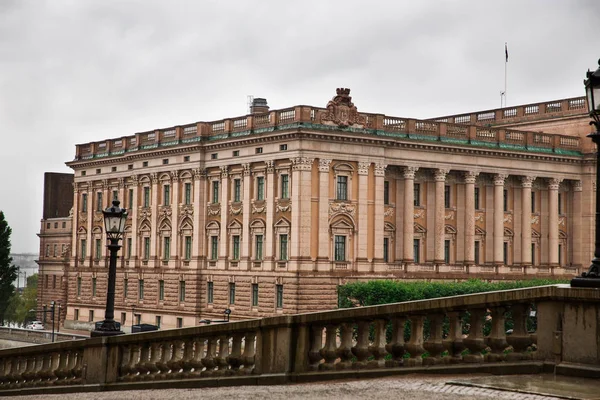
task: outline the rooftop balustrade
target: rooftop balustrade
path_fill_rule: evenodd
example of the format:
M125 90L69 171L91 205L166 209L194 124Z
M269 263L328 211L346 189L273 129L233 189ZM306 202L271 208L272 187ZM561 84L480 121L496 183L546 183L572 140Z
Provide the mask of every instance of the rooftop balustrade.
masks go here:
M565 284L495 292L289 316L283 316L187 328L65 342L0 351L0 395L42 388L78 387L70 390L125 389L144 389L160 387L252 384L340 378L425 371L441 366L450 374L473 369L451 369L455 366L478 365L479 370L499 368L506 373L540 372L544 365L560 366L564 363L581 363L588 372L600 364L600 346L597 339L599 292L592 289L572 289ZM507 320L512 328L507 332Z

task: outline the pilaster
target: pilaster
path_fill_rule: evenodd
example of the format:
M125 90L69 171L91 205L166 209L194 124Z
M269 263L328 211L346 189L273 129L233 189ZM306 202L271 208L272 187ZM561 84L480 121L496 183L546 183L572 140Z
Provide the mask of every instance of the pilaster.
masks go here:
M319 175L319 237L318 260L327 260L329 257L329 245L330 241L329 234L329 223L328 219L330 194L329 193L330 165L332 160L328 159L320 159L318 167Z
M531 247L532 239L531 216L531 190L533 182L536 178L533 176L523 176L521 179L521 191L522 209L521 220L522 218L521 227L522 230L521 235L521 264L524 268L532 265L532 258Z
M156 173L152 173L150 176L151 180L151 215L152 217L150 241L150 258L152 267L156 266L158 258L158 239L159 241L158 229L158 177Z
M549 263L550 267L556 267L559 265L558 252L559 243L558 208L558 191L561 179L552 178L548 180L548 192L549 232Z
M229 175L227 166L220 166L220 175L221 181L220 186L221 192L220 203L221 209L220 216L221 218L219 252L219 259L222 260L221 267L228 268L227 263L227 259L230 257L227 251L228 245L228 213L229 193L228 195L229 187ZM241 232L244 236L248 236L245 231ZM242 242L246 239L242 236L241 240Z
M403 172L404 182L404 208L403 215L404 213L403 224L403 263L408 264L414 263L413 245L414 239L414 182L415 174L418 169L419 168L410 166L404 168Z
M385 172L387 165L376 163L374 167L375 190L374 197L374 219L373 223L374 229L374 254L373 261L382 262L383 260L383 249L384 227L384 190Z
M367 261L368 229L368 190L367 192L368 184L368 176L371 163L369 162L358 162L358 219L357 262L363 262Z
M445 169L439 169L434 172L435 186L435 205L434 240L434 261L436 265L444 264L444 239L445 215L444 198L445 180L449 170Z
M495 265L503 265L504 263L503 255L504 237L504 184L508 175L504 174L496 174L494 177L494 203L493 226L493 246L494 256L493 260Z

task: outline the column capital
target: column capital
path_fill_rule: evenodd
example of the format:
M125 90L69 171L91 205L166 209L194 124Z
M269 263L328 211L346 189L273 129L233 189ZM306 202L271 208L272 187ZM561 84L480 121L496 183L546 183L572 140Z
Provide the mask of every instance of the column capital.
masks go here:
M79 184L77 182L73 182L72 184L74 193L78 193L79 189Z
M322 173L329 172L330 168L330 165L332 161L331 159L319 159L319 164L318 168L319 172L324 172Z
M171 171L170 176L171 174L171 180L175 182L177 182L179 177L178 172L179 171Z
M121 177L118 180L118 188L120 189L125 188L125 178Z
M101 186L103 190L108 190L109 188L109 181L107 179L103 179L101 182Z
M519 179L521 180L521 184L523 188L531 188L536 178L535 176L523 176Z
M194 179L195 180L205 179L206 177L206 170L202 168L197 168L192 170Z
M375 164L374 175L377 176L385 176L385 170L387 166L386 164L381 164L377 163Z
M371 163L369 162L358 162L358 174L361 175L368 175L369 170Z
M220 173L222 179L227 179L229 174L228 173L228 166L221 166L220 169L221 172Z
M415 178L415 174L418 170L420 168L412 166L408 166L403 169L403 175L404 179L413 179Z
M464 181L467 184L474 184L479 174L479 172L477 171L467 171L463 173Z
M242 164L243 172L243 177L250 176L251 172L251 164L249 163L246 163ZM268 164L267 165L268 167Z
M563 179L557 178L549 178L547 181L549 190L558 190L559 188L559 186Z
M438 169L434 171L434 178L436 182L441 182L445 181L446 177L446 176L449 172L449 170L447 169Z
M506 174L495 174L493 178L495 187L496 186L503 186L508 175Z
M314 158L302 157L296 157L291 159L292 163L292 170L301 171L308 171L312 170L312 164L314 160Z
M572 181L572 187L574 192L581 192L582 190L582 181L580 180L574 180L576 181Z
M266 161L265 162L268 175L274 173L274 160L268 160Z
M158 174L156 173L152 173L151 172L150 177L152 184L156 184L158 181Z

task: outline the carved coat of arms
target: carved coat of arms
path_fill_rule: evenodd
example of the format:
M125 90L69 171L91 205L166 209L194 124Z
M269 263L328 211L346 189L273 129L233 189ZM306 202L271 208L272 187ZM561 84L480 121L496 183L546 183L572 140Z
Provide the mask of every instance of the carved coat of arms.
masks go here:
M327 105L327 110L321 118L321 123L328 124L334 124L342 128L355 125L360 125L360 127L365 126L365 117L358 114L356 106L351 102L350 89L346 88L339 88L336 90L337 94Z

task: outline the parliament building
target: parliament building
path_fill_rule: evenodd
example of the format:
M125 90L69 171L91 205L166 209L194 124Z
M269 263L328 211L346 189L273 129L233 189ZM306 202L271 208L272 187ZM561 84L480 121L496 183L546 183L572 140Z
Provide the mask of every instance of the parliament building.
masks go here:
M569 278L586 269L593 253L595 164L593 143L585 137L590 131L584 97L420 120L357 111L348 90L341 87L325 107L299 106L271 111L265 99L255 99L249 115L210 122L199 122L77 145L74 159L66 164L74 171L72 210L59 220L42 219L40 262L42 292L64 297L62 320L65 327L81 328L103 319L107 285L108 258L102 212L115 198L130 212L118 260L115 317L126 329L135 323L157 324L163 329L198 325L204 319L222 319L224 309L230 308L232 320L323 310L337 307L337 285L358 280L383 279L418 279L454 281L475 278L497 281L544 277Z

